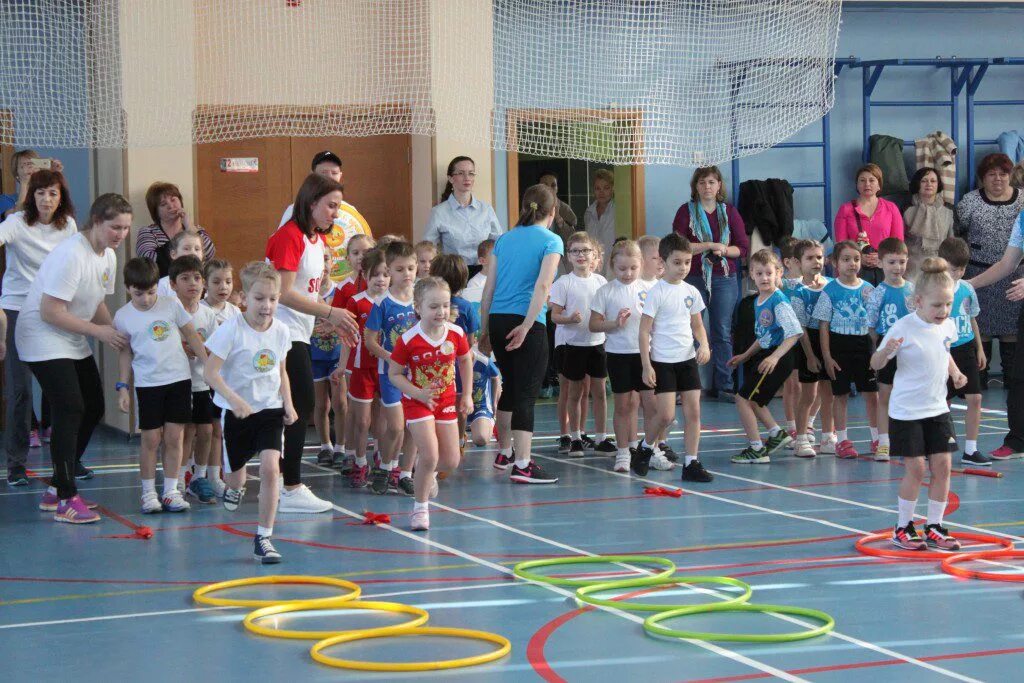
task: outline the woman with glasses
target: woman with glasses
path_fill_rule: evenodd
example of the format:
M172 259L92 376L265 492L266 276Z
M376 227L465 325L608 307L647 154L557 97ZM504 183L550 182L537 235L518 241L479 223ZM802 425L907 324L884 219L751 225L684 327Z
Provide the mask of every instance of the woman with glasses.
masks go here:
M462 255L469 268L469 277L473 276L482 270L477 259L478 244L487 239L496 239L504 232L492 207L485 202L474 197L472 193L476 178L475 163L470 157L458 156L450 161L447 171L448 181L439 203L431 211L423 239L437 244L440 253Z

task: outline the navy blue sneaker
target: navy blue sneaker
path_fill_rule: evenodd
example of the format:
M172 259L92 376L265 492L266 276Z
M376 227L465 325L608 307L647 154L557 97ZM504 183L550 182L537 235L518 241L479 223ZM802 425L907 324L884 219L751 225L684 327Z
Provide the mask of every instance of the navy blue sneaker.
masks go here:
M282 556L272 545L270 537L257 535L254 538L254 558L262 564L276 564L281 562Z

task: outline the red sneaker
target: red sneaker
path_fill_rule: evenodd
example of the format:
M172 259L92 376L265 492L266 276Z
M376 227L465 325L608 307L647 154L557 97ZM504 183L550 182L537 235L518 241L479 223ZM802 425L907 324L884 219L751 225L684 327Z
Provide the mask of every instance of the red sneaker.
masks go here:
M836 457L844 459L854 459L860 456L853 444L851 440L845 440L840 442L836 446Z
M905 527L895 527L891 541L894 546L909 550L925 550L928 546L915 529L913 522L909 522Z
M990 452L990 457L995 460L1008 460L1014 457L1019 457L1019 454L1015 453L1012 449L1004 445Z
M927 545L941 550L956 551L960 549L960 544L958 540L950 536L947 529L937 524L931 524L925 526L925 538Z
M879 445L879 441L877 440L872 440L870 444L870 453L874 455L877 451Z
M350 474L349 485L353 488L364 488L367 484L369 469L368 465L360 466L354 464Z

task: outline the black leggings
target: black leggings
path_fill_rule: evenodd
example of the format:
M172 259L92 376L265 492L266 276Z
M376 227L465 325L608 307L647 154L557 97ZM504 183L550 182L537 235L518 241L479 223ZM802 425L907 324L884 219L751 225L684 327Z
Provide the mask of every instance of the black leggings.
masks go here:
M1018 317L1017 341L1014 351L1014 357L1011 362L1003 366L1004 383L1007 387L1007 408L1008 432L1004 437L1004 445L1010 448L1015 452L1024 452L1024 335L1024 309ZM1000 342L1001 353L1004 345Z
M301 483L301 463L308 423L314 409L314 384L308 343L293 342L286 359L286 371L289 381L293 405L298 418L293 424L284 428L284 445L282 471L285 486L294 486Z
M490 314L488 322L488 332L496 361L502 375L502 390L498 405L498 410L512 413L511 430L534 432L534 407L539 394L547 367L548 353L548 343L545 325L535 321L520 347L510 352L505 349L507 335L524 321L524 316L508 314Z
M90 356L81 360L61 359L27 363L51 403L53 420L50 448L53 467L52 485L57 489L58 497L63 500L73 497L77 492L74 476L76 462L80 460L95 428L104 415L104 397L102 383L94 358Z

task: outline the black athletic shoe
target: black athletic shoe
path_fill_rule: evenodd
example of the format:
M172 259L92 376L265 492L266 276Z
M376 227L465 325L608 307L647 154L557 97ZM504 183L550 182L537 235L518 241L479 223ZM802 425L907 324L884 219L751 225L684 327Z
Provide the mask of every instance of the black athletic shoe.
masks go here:
M379 467L373 467L370 479L370 488L372 492L378 495L383 495L387 494L389 486L390 472Z
M683 468L682 475L682 480L703 483L707 483L712 481L713 477L703 466L698 459L691 461L691 463Z
M254 558L264 564L276 564L281 562L282 557L272 544L270 537L264 536L256 535L254 539Z
M500 452L496 454L493 466L495 469L506 470L513 461L513 458Z
M654 451L641 442L637 449L631 452L631 468L634 473L639 476L646 476L648 473L651 459L654 455Z
M971 454L965 453L961 453L961 463L968 464L979 466L991 466L992 460L989 456L977 451Z
M532 461L524 468L513 465L510 478L514 483L529 484L553 484L558 482L558 478L548 475L536 462Z
M76 462L74 478L77 480L88 480L93 478L94 474L93 470L86 467L80 460Z
M412 477L400 477L397 486L397 490L404 495L413 496L415 492L414 482Z
M584 443L581 439L572 439L568 453L569 458L579 458L585 456L584 447L585 449Z
M324 467L333 467L334 463L334 454L332 449L328 448L322 448L317 455L317 464Z
M617 447L614 441L610 438L606 438L594 447L595 452L609 454L613 454L617 451Z
M8 485L13 486L25 486L30 483L25 466L15 465L9 468L7 478Z
M559 437L558 450L558 454L568 454L570 450L571 444L571 438L567 435L563 435Z
M590 449L594 449L597 445L596 441L591 437L585 433L581 433L581 440L586 448Z
M669 445L666 441L661 441L663 442L659 442L658 447L662 452L667 460L671 462L675 463L679 461L679 457L673 449Z

